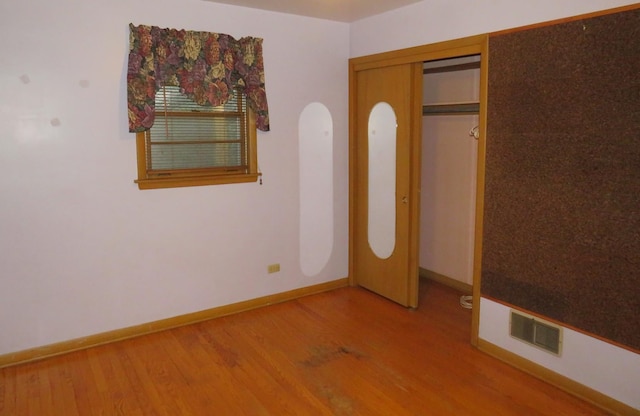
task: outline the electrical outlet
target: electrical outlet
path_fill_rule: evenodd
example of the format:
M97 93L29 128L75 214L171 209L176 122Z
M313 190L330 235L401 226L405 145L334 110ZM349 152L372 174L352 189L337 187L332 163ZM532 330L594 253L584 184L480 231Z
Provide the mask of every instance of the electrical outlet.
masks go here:
M268 265L268 273L275 273L280 271L280 264L278 263L274 264L272 264Z

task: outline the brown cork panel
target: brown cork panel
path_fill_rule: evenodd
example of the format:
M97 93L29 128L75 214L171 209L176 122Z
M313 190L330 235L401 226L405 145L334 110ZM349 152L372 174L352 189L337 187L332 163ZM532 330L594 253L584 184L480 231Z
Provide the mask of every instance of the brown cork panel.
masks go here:
M636 350L640 350L640 9L628 11L490 37L485 208L482 268L482 294L545 316Z

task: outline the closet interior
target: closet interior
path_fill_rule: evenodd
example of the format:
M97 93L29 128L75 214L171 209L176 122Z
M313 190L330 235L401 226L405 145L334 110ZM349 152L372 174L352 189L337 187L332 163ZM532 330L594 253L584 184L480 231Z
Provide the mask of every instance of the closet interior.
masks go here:
M420 239L419 263L421 276L440 281L470 294L473 281L473 263L475 216L476 176L478 144L477 135L479 119L480 55L425 62L423 69L423 98Z

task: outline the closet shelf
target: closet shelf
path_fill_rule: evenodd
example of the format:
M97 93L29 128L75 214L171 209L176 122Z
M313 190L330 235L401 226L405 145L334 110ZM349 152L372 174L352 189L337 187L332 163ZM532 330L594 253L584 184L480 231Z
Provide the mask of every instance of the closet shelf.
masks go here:
M479 114L479 102L469 102L467 103L439 104L423 105L423 109L422 113L426 116L431 115L448 115Z
M467 70L478 69L480 68L480 61L475 61L471 62L459 64L431 67L423 68L423 74L430 74L450 72Z

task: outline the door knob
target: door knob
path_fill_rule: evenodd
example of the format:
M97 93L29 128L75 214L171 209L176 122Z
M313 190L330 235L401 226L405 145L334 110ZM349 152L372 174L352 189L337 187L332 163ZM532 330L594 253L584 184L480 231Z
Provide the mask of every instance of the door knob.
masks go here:
M402 198L402 202L403 204L407 204L408 200L407 196L403 196Z

